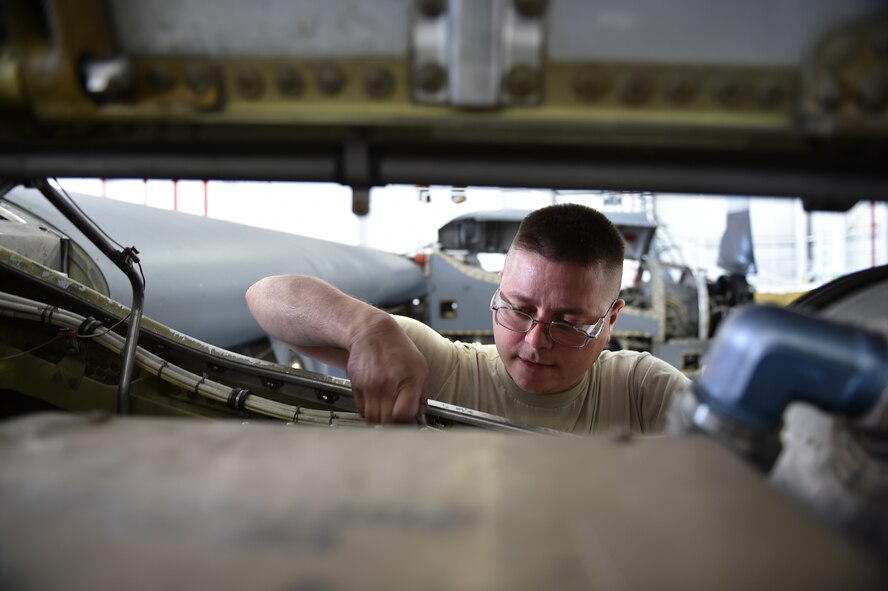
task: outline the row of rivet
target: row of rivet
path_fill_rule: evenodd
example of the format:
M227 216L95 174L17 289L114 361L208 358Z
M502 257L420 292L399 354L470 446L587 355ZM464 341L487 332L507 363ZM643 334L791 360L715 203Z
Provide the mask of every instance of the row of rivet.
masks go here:
M724 73L711 75L675 72L632 71L615 74L603 68L591 66L580 69L574 74L571 82L574 95L584 102L604 101L610 98L627 107L639 107L662 99L667 105L679 107L693 105L699 99L708 98L721 107L731 109L753 107L769 109L778 107L786 103L793 95L795 84L782 76L775 74L752 77L748 75Z
M602 67L588 66L576 70L570 82L573 95L583 103L601 102L612 99L627 107L641 107L661 98L670 106L688 106L707 94L713 102L725 108L741 108L749 106L772 108L781 106L794 96L795 84L776 74L755 77L726 74L712 75L669 72L662 74L651 71L612 72ZM374 99L385 99L393 93L397 80L390 69L381 65L370 65L363 70L362 83L365 94ZM506 74L503 81L508 92L518 98L541 90L542 78L538 70L519 65ZM234 89L239 97L246 100L259 100L266 93L266 82L258 69L246 67L236 71L233 80ZM342 69L332 63L313 67L315 85L322 95L335 96L345 88L348 79ZM305 76L293 65L281 65L274 72L276 90L282 96L296 98L305 94L307 86ZM219 71L208 65L194 64L185 69L184 79L189 91L201 95L221 83ZM446 73L438 64L427 64L416 70L414 83L425 92L435 92L447 84ZM154 91L165 92L175 87L175 79L169 70L160 66L155 66L147 70L147 80Z
M366 68L363 73L362 82L365 93L372 98L382 99L391 95L395 88L395 77L389 69L382 66L374 65ZM222 80L219 70L211 66L202 64L192 64L185 69L184 81L188 89L196 95L201 95L220 85ZM258 69L246 67L235 72L233 84L238 97L248 100L258 100L266 93L266 82ZM302 96L306 92L307 84L304 76L296 67L288 65L280 65L273 74L277 92L286 97L295 98ZM314 68L315 85L322 94L332 96L339 94L346 86L346 76L341 68L335 65L326 64ZM146 79L150 87L157 92L167 92L176 87L176 78L170 70L162 66L153 66L147 70Z
M715 76L708 81L699 76L678 74L657 75L649 72L633 71L615 76L603 69L594 67L585 67L575 73L571 82L573 94L583 102L602 101L613 95L620 104L632 107L640 106L655 100L659 90L666 102L674 106L689 105L702 94L706 86L715 103L727 108L740 108L749 104L764 108L774 108L786 102L794 92L794 84L776 75L762 77L753 83L748 77L736 77L726 74ZM514 96L523 97L539 91L542 83L539 72L531 68L518 65L504 76L505 89ZM417 71L416 84L425 92L435 92L441 89L446 81L446 74L441 66L434 64L426 64Z

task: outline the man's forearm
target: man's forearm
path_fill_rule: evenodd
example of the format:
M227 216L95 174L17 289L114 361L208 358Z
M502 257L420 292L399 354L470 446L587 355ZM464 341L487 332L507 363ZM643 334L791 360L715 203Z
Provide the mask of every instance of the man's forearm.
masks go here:
M250 287L245 296L251 313L263 329L271 336L295 347L332 348L348 350L357 333L373 322L383 321L382 316L388 317L386 313L343 293L331 285L315 277L299 275L280 275L262 279Z

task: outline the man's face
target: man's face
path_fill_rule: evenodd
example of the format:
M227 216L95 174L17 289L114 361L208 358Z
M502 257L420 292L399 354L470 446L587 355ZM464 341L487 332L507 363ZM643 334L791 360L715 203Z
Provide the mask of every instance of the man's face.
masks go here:
M521 250L514 250L510 254L501 275L500 291L502 299L512 306L525 312L538 321L549 322L556 320L577 324L594 324L605 314L616 290L612 280L599 267L588 269L572 263L553 262L537 254ZM527 333L514 332L493 322L496 347L508 373L520 388L538 394L552 394L567 390L579 383L585 373L597 359L609 338L612 327L624 302L619 299L614 305L598 338L590 341L581 349L567 347L551 341L545 326L537 324Z

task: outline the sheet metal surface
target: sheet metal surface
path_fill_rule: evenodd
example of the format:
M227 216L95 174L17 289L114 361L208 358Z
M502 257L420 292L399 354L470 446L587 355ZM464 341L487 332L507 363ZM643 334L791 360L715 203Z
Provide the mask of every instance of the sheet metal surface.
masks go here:
M436 433L407 428L352 431L153 419L112 419L95 423L78 416L46 414L0 424L0 536L0 586L7 589L455 589L877 589L886 582L873 562L773 489L759 474L707 439L667 438L630 441L473 432Z

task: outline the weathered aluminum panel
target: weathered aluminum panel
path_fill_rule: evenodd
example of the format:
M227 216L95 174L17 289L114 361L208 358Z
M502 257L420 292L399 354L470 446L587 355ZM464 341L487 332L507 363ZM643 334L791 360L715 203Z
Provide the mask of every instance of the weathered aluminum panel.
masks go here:
M878 564L775 491L753 469L710 440L701 437L659 438L629 441L474 432L445 434L405 428L372 430L308 429L179 420L121 419L93 422L79 416L37 415L0 426L0 529L3 533L0 574L4 588L78 589L467 589L879 589L887 582Z

